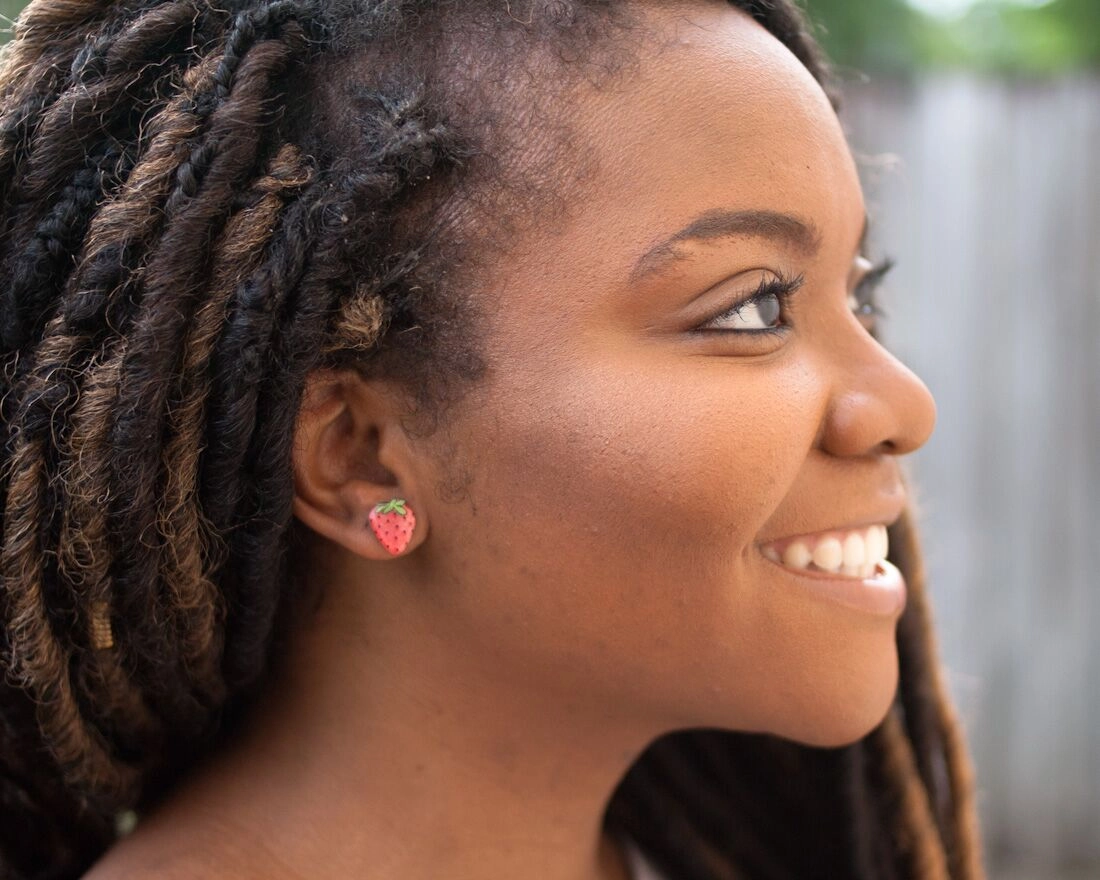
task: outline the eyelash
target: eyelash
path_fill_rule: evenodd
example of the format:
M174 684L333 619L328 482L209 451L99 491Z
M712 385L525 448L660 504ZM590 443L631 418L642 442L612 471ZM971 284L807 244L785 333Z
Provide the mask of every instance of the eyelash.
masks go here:
M881 262L870 269L859 282L853 294L860 308L856 317L869 317L877 320L886 318L887 314L874 299L874 294L883 279L896 263L891 257L886 257ZM862 298L861 291L867 291Z
M790 278L780 274L775 277L763 279L754 293L709 319L698 331L705 333L731 333L750 336L780 336L787 332L790 325L785 323L776 327L732 330L727 328L707 327L706 324L711 324L740 313L742 309L769 297L773 297L778 300L781 315L786 313L789 300L802 286L804 279L803 275Z
M744 308L768 297L775 297L779 304L781 315L787 313L789 300L801 288L804 281L803 274L790 279L780 274L776 277L762 280L756 291L751 295L709 319L706 325L740 313ZM859 307L856 316L877 319L887 318L887 314L874 299L874 293L886 275L895 265L894 259L887 257L867 271L852 293ZM791 324L785 323L776 327L733 330L703 326L698 329L700 333L731 333L754 336L780 336L787 332Z

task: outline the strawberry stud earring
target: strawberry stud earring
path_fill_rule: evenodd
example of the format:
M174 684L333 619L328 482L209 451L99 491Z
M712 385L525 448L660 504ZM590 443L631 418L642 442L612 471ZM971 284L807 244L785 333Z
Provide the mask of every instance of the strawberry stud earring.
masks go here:
M370 511L369 518L371 528L381 544L392 555L398 555L406 548L411 538L416 522L415 516L404 499L394 498L388 501L378 504Z

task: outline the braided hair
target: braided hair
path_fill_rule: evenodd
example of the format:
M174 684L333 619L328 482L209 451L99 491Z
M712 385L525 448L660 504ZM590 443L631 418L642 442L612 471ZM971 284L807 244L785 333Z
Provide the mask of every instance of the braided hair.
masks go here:
M581 66L589 48L628 28L629 10L612 0L537 0L509 5L410 0L31 0L0 58L0 769L0 878L75 878L112 842L117 815L153 802L219 735L260 685L293 587L291 441L305 376L317 367L351 368L404 381L425 415L435 415L483 370L476 346L476 304L462 293L474 265L502 199L521 199L526 187L500 183L517 143L508 143L492 113L508 96L480 95L464 64L499 65L493 88L521 91L523 80L508 73L525 54L544 52ZM629 772L609 804L608 827L632 835L671 876L693 880L751 877L980 880L982 873L967 753L938 668L916 534L909 516L892 529L893 558L906 575L911 596L897 633L902 681L894 706L877 730L847 748L818 750L768 736L704 730L673 733L654 744ZM786 0L732 0L783 42L823 84L826 71L799 11ZM493 52L475 53L455 40L491 40Z

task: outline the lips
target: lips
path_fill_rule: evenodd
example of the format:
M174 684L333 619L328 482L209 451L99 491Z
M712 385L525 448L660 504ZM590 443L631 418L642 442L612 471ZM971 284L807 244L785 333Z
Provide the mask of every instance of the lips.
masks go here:
M887 530L885 524L874 524L866 527L832 530L770 542L761 546L761 552L770 560L797 571L814 571L830 575L864 579L873 576L888 553Z

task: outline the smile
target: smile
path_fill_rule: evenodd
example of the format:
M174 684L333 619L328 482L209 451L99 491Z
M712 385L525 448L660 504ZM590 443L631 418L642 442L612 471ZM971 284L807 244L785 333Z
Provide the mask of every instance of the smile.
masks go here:
M864 528L828 531L771 542L761 547L762 554L772 561L790 569L865 579L874 575L888 555L888 541L886 525L876 524Z

